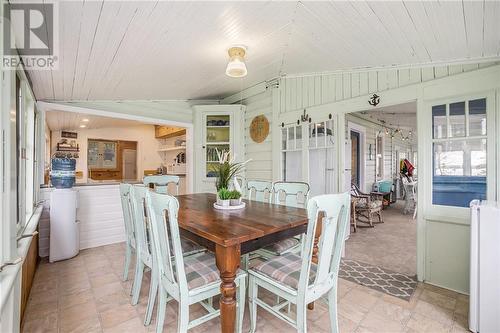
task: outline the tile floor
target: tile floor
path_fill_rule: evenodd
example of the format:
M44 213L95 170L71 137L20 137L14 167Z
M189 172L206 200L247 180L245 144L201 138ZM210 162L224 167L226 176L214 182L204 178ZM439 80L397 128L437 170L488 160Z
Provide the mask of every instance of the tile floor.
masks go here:
M346 257L352 259L409 275L416 275L416 220L412 220L412 214L408 215L401 214L405 203L401 200L382 211L383 224L376 223L374 228L366 228L367 224L358 223L358 228L356 233L351 232L350 238L346 243Z
M72 259L51 264L43 260L37 271L24 320L23 332L146 332L155 330L155 322L150 326L144 328L143 323L149 281L144 280L140 303L131 307L129 293L132 281L121 282L125 244L121 243L82 251L78 256ZM339 322L340 332L466 332L468 301L467 296L421 283L409 302L379 292L341 279L339 285ZM328 332L330 327L327 306L317 301L315 310L308 312L308 332ZM294 332L293 328L259 308L257 332ZM176 332L176 303L171 301L167 309L164 332ZM189 331L192 332L220 332L219 320L215 319ZM203 311L200 306L193 306L192 311L195 316ZM244 332L248 332L249 322L247 312L244 322Z

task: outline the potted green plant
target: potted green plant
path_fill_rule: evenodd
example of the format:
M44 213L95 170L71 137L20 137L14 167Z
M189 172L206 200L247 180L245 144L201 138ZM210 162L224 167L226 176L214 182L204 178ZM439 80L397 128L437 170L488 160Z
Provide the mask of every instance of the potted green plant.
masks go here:
M212 172L216 174L216 182L215 184L217 192L221 189L229 189L234 177L239 175L243 171L245 164L249 162L250 160L243 162L235 162L234 156L231 156L231 151L219 151L217 148L216 150L218 158L218 163L212 164L210 168Z
M218 190L217 203L219 206L226 207L230 206L231 195L231 191L225 188L222 188Z
M235 190L234 190L230 192L230 205L233 206L237 206L241 204L241 194L239 191Z

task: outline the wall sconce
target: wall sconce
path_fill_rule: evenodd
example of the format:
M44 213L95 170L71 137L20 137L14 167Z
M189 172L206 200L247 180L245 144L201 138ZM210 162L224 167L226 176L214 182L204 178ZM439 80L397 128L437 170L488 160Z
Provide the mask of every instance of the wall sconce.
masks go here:
M368 155L368 159L371 160L373 159L372 148L372 144L369 144L368 153L369 153Z

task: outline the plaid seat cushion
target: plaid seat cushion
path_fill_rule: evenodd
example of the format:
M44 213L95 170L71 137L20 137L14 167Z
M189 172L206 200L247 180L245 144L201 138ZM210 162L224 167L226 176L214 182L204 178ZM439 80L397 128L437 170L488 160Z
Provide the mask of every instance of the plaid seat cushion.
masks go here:
M380 200L373 200L375 201L371 201L369 206L367 207L367 203L366 202L358 203L356 206L356 208L361 208L365 209L368 208L374 209L382 206L382 201Z
M205 251L206 249L202 247L190 240L181 237L181 245L182 251L184 256L196 253ZM169 244L170 246L170 250L172 256L174 254L173 249L173 245L171 241Z
M294 247L295 247L299 244L299 240L295 238L291 238L283 240L282 240L275 243L271 245L264 247L265 250L273 252L279 255L280 255Z
M185 270L186 277L189 289L197 288L211 283L216 281L220 281L220 277L218 269L216 265L215 258L211 253L205 253L200 255L186 258L184 262Z
M286 253L282 255L263 262L252 269L252 270L265 275L294 289L297 289L300 276L300 272L302 263L302 256L292 253ZM316 276L316 270L317 268L316 264L312 263L309 280L309 284L313 283Z
M205 248L199 245L192 241L181 237L181 245L184 256L189 255L195 253L202 252L206 250Z

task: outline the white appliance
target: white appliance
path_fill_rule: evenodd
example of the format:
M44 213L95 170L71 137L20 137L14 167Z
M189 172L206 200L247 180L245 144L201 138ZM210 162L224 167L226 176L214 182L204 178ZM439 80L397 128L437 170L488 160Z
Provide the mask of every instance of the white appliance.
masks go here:
M471 205L471 229L470 258L470 291L469 328L472 332L489 333L496 333L500 332L500 202L472 200Z
M51 262L72 258L79 253L79 224L76 219L77 199L77 191L74 189L54 189L50 195L50 237L49 260Z

